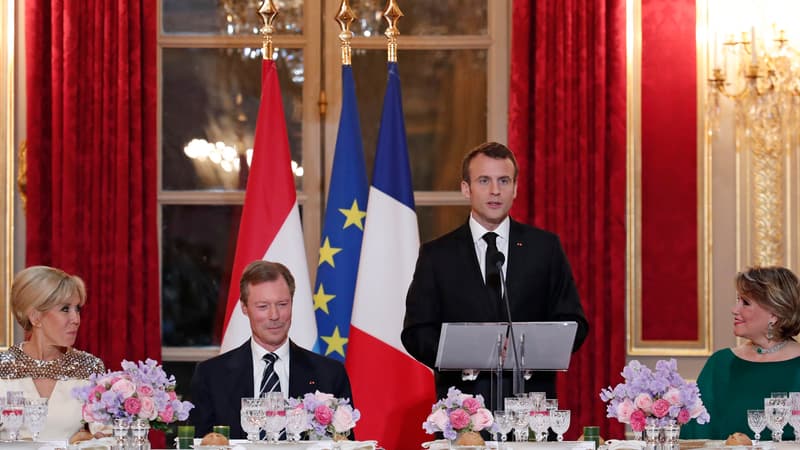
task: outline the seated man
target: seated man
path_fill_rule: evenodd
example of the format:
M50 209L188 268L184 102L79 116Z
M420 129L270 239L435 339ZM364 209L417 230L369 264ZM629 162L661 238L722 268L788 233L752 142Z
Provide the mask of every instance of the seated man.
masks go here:
M336 397L352 398L349 379L341 363L299 347L288 338L292 315L292 305L295 286L294 279L288 268L279 263L258 260L251 263L245 268L240 281L240 298L242 311L248 317L253 337L237 348L198 364L191 385L192 401L196 407L191 411L189 420L195 427L197 436L203 436L210 431L214 425L229 425L231 439L246 438L240 423L241 397L262 397L266 392L279 391L287 397L298 397L317 390L332 394Z

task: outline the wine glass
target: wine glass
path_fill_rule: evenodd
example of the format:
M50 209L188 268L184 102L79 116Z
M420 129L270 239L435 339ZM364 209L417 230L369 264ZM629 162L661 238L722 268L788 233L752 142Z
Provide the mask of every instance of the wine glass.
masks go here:
M262 398L248 398L246 397L241 399L240 421L241 423L242 429L247 435L247 440L251 442L258 441L260 428L264 420L264 404Z
M32 440L37 441L39 435L45 424L48 411L48 398L32 398L25 401L24 410L24 423L32 435Z
M8 391L6 395L6 403L2 410L3 424L8 432L9 436L9 441L17 441L19 430L22 426L24 421L24 395L23 391Z
M524 402L522 397L510 397L505 399L505 410L511 414L512 420L512 425L516 442L527 441L529 433L528 431L530 411L528 402Z
M765 405L764 410L766 418L767 427L772 431L772 442L781 442L783 430L787 422L789 410L787 404L787 398L779 397L771 397L764 400Z
M754 432L754 444L758 443L761 437L760 433L764 430L767 425L767 421L766 416L764 410L747 410L747 420L749 428Z
M496 426L496 433L499 435L498 440L498 450L500 447L500 442L505 443L508 437L508 433L512 430L513 426L512 415L509 411L494 411L494 422Z
M266 438L268 442L277 443L279 439L281 431L285 428L287 420L286 417L286 402L281 392L267 392L264 397L264 404L265 418L263 427L266 433Z
M560 443L563 441L563 434L569 429L571 417L571 410L555 410L550 412L550 427L557 435L557 439Z
M298 407L289 407L285 409L286 419L286 425L287 441L299 441L301 433L309 429L310 428L309 423L308 416L302 405Z
M800 442L800 392L790 392L789 395L789 400L790 410L788 420L790 424L794 429L795 441L796 443Z
M530 428L535 432L535 438L537 442L541 442L546 440L546 434L547 430L550 426L550 419L549 412L545 411L536 411L531 413L529 422Z

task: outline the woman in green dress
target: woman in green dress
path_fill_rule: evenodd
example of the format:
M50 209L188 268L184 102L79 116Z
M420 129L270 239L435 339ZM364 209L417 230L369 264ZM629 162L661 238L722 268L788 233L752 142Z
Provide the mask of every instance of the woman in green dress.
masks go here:
M754 434L747 425L747 409L764 409L764 398L770 397L772 392L800 392L800 345L792 338L800 332L800 283L794 273L784 267L753 267L737 274L735 281L737 293L736 302L732 310L734 334L746 340L737 347L717 351L708 359L697 380L703 402L710 415L710 422L700 426L694 421L682 427L681 438L725 439L734 432L746 433L752 440ZM762 440L770 437L768 428L761 433ZM791 427L787 425L783 434L791 433Z

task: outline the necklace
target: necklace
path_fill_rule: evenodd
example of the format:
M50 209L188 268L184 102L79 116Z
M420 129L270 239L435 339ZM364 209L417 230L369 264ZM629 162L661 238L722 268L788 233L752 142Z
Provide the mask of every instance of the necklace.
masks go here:
M769 348L764 348L755 344L754 344L756 352L759 354L765 354L774 353L778 351L788 344L788 340L784 340Z

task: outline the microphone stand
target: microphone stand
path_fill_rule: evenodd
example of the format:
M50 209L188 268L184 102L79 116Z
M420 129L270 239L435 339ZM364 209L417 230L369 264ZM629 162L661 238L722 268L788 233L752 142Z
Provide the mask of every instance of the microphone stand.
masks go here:
M510 337L514 360L514 365L512 373L512 391L515 395L519 393L524 393L524 384L522 371L516 343L516 335L513 328L513 322L511 317L510 306L506 281L502 268L505 258L504 254L498 250L495 259L495 266L497 267L500 278L502 289L502 298L504 302L508 324L506 338Z

